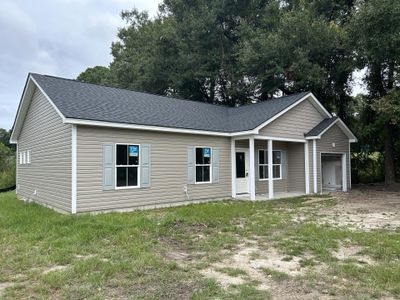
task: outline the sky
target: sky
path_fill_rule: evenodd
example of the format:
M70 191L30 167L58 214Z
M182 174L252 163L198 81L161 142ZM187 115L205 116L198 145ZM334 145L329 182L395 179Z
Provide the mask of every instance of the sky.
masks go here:
M110 47L112 42L116 40L116 35L119 28L125 25L124 21L120 18L120 11L135 8L148 11L150 16L156 15L160 0L5 0L1 0L0 13L0 128L10 129L13 123L26 79L28 73L32 72L69 78L75 78L88 67L99 65L107 66L111 61ZM362 91L361 81L362 73L358 71L353 94Z
M11 129L28 73L33 72L70 78L75 78L88 67L99 65L107 66L111 61L110 47L112 42L116 40L116 35L119 28L125 25L124 21L120 18L120 11L135 8L142 10L147 10L151 17L157 13L158 4L163 1L160 0L35 0L1 0L0 13L0 128Z

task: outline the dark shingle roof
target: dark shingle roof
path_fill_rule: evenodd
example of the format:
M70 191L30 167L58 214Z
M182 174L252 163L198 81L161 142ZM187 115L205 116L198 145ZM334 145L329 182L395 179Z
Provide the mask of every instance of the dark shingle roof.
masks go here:
M334 122L339 118L335 116L334 117L328 118L326 118L323 120L317 125L307 133L306 132L305 137L317 136L321 133L327 128Z
M224 132L233 132L251 130L310 93L305 92L270 100L255 104L244 105L239 107L227 107L189 100L185 100L99 85L86 83L74 80L37 74L30 74L40 86L66 118L70 118L111 122L190 129Z

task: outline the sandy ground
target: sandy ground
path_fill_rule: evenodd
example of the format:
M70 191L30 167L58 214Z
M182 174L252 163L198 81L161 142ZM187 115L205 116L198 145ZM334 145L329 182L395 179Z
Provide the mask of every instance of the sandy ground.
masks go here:
M356 186L348 193L332 193L333 197L337 200L337 205L319 210L318 213L320 222L326 222L333 225L343 226L355 230L360 230L387 229L394 230L400 228L400 189L385 190L384 186L378 185L368 185L364 186Z
M270 292L274 299L337 299L322 288L311 288L295 280L277 280L268 275L268 270L284 273L291 278L299 278L308 273L321 274L327 269L324 263L301 268L300 261L310 257L298 257L294 256L289 260L275 248L261 249L256 241L249 240L239 244L234 252L225 255L225 259L201 271L202 275L216 280L222 287L227 288L232 285L243 284L247 282L258 282L258 289ZM349 193L333 193L332 195L338 204L328 207L318 204L325 199L311 196L306 202L311 206L300 209L295 221L302 222L309 218L311 214L313 218L317 217L317 222L348 228L352 230L363 231L368 231L376 229L383 229L394 230L400 228L400 190L386 190L381 186L354 187ZM337 251L332 252L332 256L340 260L353 259L359 266L375 264L373 259L361 253L363 249L357 246L341 245ZM228 275L223 269L232 267L245 271L245 275Z

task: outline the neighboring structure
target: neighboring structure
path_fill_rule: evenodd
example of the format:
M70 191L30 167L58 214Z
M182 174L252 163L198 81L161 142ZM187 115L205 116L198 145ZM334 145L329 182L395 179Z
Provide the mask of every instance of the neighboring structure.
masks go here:
M351 187L350 168L350 144L357 139L340 119L331 115L311 93L306 92L249 105L232 108L192 101L176 99L37 74L29 74L12 131L11 142L17 144L17 195L22 199L35 201L63 212L75 213L168 205L191 201L242 197L249 200L273 198L280 195L306 194L338 189L346 191Z

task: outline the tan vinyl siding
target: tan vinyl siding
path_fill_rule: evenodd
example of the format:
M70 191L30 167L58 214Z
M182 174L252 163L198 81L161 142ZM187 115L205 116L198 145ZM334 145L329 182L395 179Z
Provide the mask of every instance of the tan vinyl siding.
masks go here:
M304 143L289 143L288 152L288 192L305 192L305 172L304 149Z
M260 135L268 136L273 137L279 137L299 139L304 139L304 134L308 132L324 119L327 116L323 116L314 106L308 98L287 112L277 119L266 126L260 130Z
M346 160L347 180L347 184L348 190L350 187L350 176L349 153L349 139L343 132L338 125L333 125L328 131L323 134L320 140L317 140L317 160L318 188L318 192L321 192L322 183L321 180L321 153L346 153ZM335 147L333 147L332 143L335 143Z
M184 192L184 187L187 183L187 146L208 146L220 149L220 168L219 183L192 184L187 186L190 200L214 199L231 197L230 139L226 137L219 137L146 131L82 126L78 126L77 131L77 213L82 212L100 210L127 209L136 207L156 204L160 205L186 201L188 200ZM102 143L122 143L151 144L151 188L134 188L102 191Z
M65 212L71 212L71 126L62 123L62 120L55 110L39 89L35 89L18 141L18 152L31 150L31 164L27 164L23 165L17 164L18 183L17 190L17 194L26 199L35 201ZM34 196L34 190L38 192ZM17 157L19 160L19 153Z

